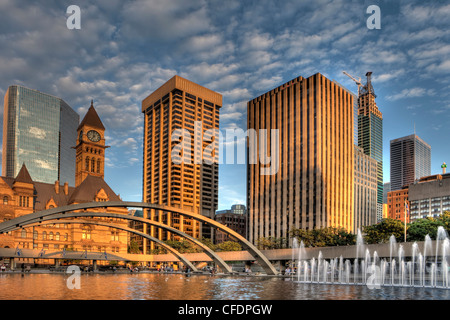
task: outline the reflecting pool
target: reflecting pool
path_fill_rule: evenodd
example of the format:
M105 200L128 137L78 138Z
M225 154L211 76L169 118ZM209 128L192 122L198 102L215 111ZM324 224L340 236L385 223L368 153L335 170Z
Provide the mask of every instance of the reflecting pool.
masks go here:
M382 287L378 289L371 289L363 285L351 285L300 283L294 278L255 276L246 276L196 275L147 273L125 274L103 274L91 273L81 274L79 279L80 289L69 289L69 274L35 273L24 274L16 273L0 274L0 300L7 300L446 300L450 298L450 290L446 289L395 287Z

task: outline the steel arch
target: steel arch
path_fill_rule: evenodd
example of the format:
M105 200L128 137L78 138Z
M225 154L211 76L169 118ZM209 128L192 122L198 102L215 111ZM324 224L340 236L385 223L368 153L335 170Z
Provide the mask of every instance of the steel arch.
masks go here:
M94 202L70 205L50 209L26 215L4 222L0 224L0 233L7 232L25 225L29 220L40 219L46 216L78 210L97 208L120 207L134 207L146 209L152 209L162 211L166 211L180 214L208 224L232 236L242 243L243 247L256 259L268 275L276 275L279 273L266 257L252 244L238 233L223 225L213 220L202 215L178 208L156 204L137 202L113 201L111 202Z
M211 249L207 246L201 242L187 234L179 230L158 222L139 217L121 214L114 213L98 212L73 212L69 213L52 214L54 215L34 219L27 222L26 225L22 225L18 228L27 226L30 224L58 220L65 218L97 217L114 218L128 220L137 221L149 224L166 230L179 235L185 238L189 241L202 248L209 257L216 263L227 273L231 273L233 272L229 265L219 256ZM52 223L63 223L59 221L57 221ZM163 241L158 240L158 244Z
M116 229L120 229L128 232L136 234L156 243L157 243L169 251L174 255L194 272L199 272L197 268L185 257L179 252L175 249L158 239L146 234L130 228L114 224L95 221L89 221L81 220L83 221L75 220L58 220L57 224L58 223L65 224L92 224L100 226L111 227ZM49 224L56 223L51 219L42 222L30 223L30 226L34 225Z

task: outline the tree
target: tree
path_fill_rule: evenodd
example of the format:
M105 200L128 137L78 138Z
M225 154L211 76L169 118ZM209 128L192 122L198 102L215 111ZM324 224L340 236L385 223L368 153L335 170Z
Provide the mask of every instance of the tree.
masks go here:
M287 241L284 237L279 238L273 237L262 237L257 240L257 245L258 249L266 250L267 249L279 249L287 247Z
M128 252L132 254L137 254L141 253L139 246L139 245L135 240L131 240L128 246Z
M379 223L374 225L362 227L365 234L365 239L368 244L387 243L393 234L397 241L403 241L404 237L404 224L399 220L389 218L385 218Z
M237 242L233 241L225 241L221 243L220 242L217 246L216 244L216 251L241 251L242 249L241 245Z
M418 219L413 222L408 226L407 235L407 241L424 241L426 235L429 235L431 239L435 239L436 237L438 227L443 225L443 222L439 219L427 218L422 219Z
M343 228L332 227L323 228L310 230L297 229L293 229L289 232L291 237L296 237L299 242L303 241L305 247L321 247L330 246L351 245L355 244L356 239L355 235L348 232Z

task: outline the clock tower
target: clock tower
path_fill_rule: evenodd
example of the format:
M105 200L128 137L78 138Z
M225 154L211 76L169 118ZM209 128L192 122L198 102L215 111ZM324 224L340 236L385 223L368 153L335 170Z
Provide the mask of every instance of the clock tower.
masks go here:
M78 187L88 175L104 178L105 149L109 147L105 145L105 139L104 137L105 129L93 105L93 101L91 101L91 105L88 111L78 127L77 132L78 133L77 144L75 147L76 153L75 187Z

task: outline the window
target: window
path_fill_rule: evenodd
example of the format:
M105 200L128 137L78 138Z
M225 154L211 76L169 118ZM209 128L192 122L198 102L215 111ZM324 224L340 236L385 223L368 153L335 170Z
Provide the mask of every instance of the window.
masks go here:
M49 235L49 240L54 240L54 236L53 232L50 232Z
M55 240L58 241L60 240L60 234L58 231L55 235Z
M21 234L21 238L27 238L27 231L24 229L22 229Z
M37 231L33 231L33 239L36 240L38 239L38 232Z
M85 240L90 240L91 238L91 230L88 228L84 228L82 232L82 239Z
M88 171L89 171L90 158L88 157L86 157L85 170Z
M99 160L97 160L97 173L100 173L101 161Z
M95 158L92 158L91 163L91 171L94 172L95 172L95 165L96 163Z
M8 205L8 198L9 197L5 196L3 198L3 205Z
M47 232L45 231L43 231L42 236L42 240L47 240Z

